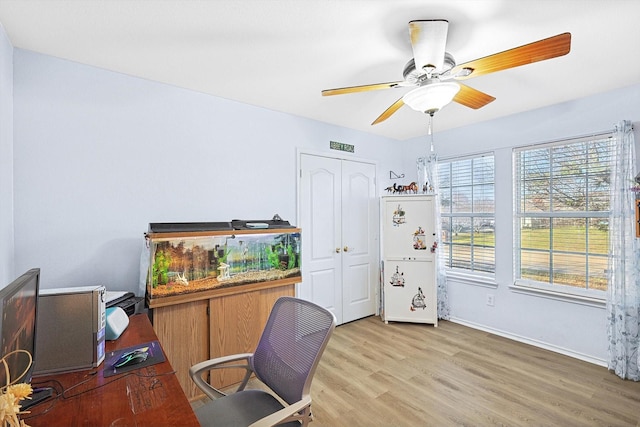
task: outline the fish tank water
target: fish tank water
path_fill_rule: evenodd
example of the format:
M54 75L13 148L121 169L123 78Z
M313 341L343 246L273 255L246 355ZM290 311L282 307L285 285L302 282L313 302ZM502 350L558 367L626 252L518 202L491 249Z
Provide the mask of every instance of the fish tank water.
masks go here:
M301 282L300 230L294 227L254 229L248 228L235 229L231 227L208 227L216 230L200 229L193 231L149 232L147 236L150 255L150 264L147 280L147 296L151 299L167 297L262 282L280 281L286 279L294 279L293 283Z

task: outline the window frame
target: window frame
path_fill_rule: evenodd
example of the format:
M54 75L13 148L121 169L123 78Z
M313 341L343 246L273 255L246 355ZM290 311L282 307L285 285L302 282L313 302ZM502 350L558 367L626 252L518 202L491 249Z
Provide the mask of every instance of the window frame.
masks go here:
M458 278L464 281L482 286L495 287L496 266L495 261L495 220L496 214L495 173L495 153L491 151L461 156L440 159L438 163L439 195L439 206L441 221L440 228L442 247L440 256L444 266L446 275ZM471 212L447 212L442 205L443 197L443 191L440 168L445 164L449 167L449 183L453 182L453 177L451 166L455 162L479 159L491 156L493 160L493 175L490 183L493 188L493 204L491 212L473 212L473 200L471 204ZM473 225L475 220L488 219L493 221L494 244L488 247L493 248L493 258L492 271L488 271L461 267L452 267L452 260L454 244L451 239L447 242L444 238L442 223L445 218L449 218L450 227L448 231L452 231L451 226L455 218L469 218L473 234L475 233ZM471 243L467 245L457 245L470 247L471 257L470 262L473 267L474 263L474 249L487 246ZM471 171L472 181L470 185L473 191L477 187L487 185L486 181L477 184L473 184L473 165ZM451 199L454 186L450 184L447 188Z
M584 142L591 143L608 139L613 143L615 136L612 131L580 137L569 138L537 144L516 147L512 149L513 175L513 237L514 241L513 264L514 283L512 288L523 293L540 293L544 295L571 299L585 303L598 305L606 301L607 290L582 288L560 283L544 282L521 277L522 257L522 250L532 250L532 248L522 248L521 238L523 218L533 218L548 219L550 224L556 219L585 219L585 225L590 219L609 218L611 208L610 203L607 210L592 210L572 211L553 210L543 211L522 211L521 190L523 183L521 179L519 167L520 163L519 159L520 153L533 150L546 149L551 150L555 147L567 146ZM549 249L542 251L548 254L550 268L549 277L553 277L553 254L571 253L571 251L553 250L553 226L544 229L549 230ZM585 227L585 252L574 252L585 257L586 276L589 277L589 258L593 256L602 257L602 254L589 252L589 234L588 227ZM549 187L553 186L553 158L550 168ZM589 187L585 186L585 198L588 199ZM606 275L610 255L604 255L607 259ZM613 148L609 147L609 152L615 155Z

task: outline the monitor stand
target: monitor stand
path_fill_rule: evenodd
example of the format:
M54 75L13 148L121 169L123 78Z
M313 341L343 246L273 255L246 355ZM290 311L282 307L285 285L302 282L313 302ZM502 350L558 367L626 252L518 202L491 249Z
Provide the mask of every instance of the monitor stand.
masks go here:
M32 394L30 399L24 399L20 402L21 410L26 410L31 407L36 405L52 397L53 393L53 388L49 387L42 388L35 388Z

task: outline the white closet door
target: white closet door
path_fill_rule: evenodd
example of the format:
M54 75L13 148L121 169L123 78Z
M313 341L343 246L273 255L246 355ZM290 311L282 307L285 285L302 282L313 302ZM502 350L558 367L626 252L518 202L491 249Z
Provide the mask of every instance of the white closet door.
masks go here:
M347 322L374 314L376 309L375 283L378 279L378 254L379 214L378 201L375 191L375 165L342 160L342 240L343 252L342 256L343 274L343 321Z
M378 244L379 236L378 215L379 211L375 185L375 164L303 154L301 158L300 211L300 226L302 230L302 257L303 281L298 290L298 296L314 302L332 311L340 324L375 314L378 276Z
M302 282L299 286L299 297L312 301L333 312L338 324L342 323L342 292L341 231L342 227L341 186L341 161L334 159L303 154L301 158L301 188L300 193L301 221L299 225L302 230Z

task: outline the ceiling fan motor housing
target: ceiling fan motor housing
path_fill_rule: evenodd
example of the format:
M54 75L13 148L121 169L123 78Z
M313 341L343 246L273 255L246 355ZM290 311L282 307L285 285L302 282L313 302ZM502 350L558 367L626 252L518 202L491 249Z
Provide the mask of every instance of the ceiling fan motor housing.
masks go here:
M448 73L456 64L453 55L445 51L445 53L442 70L433 69L428 71L423 69L419 70L415 68L415 61L413 58L408 61L403 70L403 76L406 82L412 84L419 86L423 82L429 79L438 78L442 75Z

